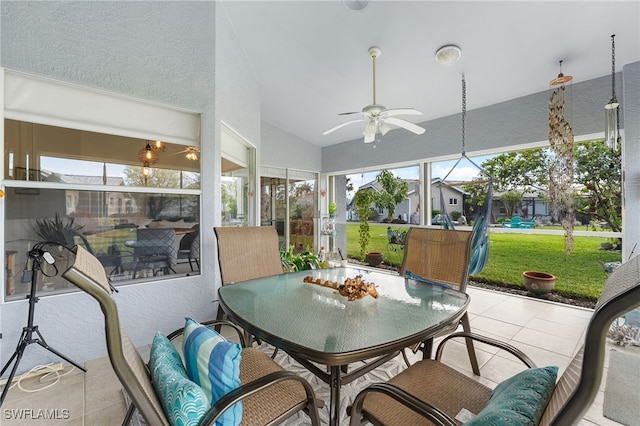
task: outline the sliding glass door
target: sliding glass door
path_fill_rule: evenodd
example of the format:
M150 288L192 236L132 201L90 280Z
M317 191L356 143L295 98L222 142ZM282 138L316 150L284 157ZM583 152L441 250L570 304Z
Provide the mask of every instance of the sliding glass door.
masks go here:
M307 249L316 250L315 238L318 206L317 199L317 173L300 171L288 169L263 168L260 183L261 188L260 209L260 220L262 226L274 226L278 233L281 247L286 248L293 246L296 253Z

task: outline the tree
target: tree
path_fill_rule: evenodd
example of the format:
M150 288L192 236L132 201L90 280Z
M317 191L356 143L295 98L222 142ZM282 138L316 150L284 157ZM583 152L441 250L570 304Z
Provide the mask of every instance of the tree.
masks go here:
M621 150L614 151L608 148L603 140L587 142L577 145L574 150L574 172L575 184L580 188L577 193L577 212L602 222L606 222L613 231L621 231ZM482 167L493 177L496 191L505 192L511 191L536 193L542 197L547 197L551 159L551 152L546 147L498 155L482 163ZM471 192L473 201L480 198L477 188L474 193L471 185L466 185L464 191ZM516 200L512 194L508 196L511 203Z
M540 148L511 152L499 155L489 159L482 163L482 167L488 174L494 178L494 189L499 192L513 191L539 193L546 193L548 188L549 176L549 150Z
M408 183L404 181L399 177L394 176L391 172L385 169L380 172L376 177L376 179L382 186L382 190L374 194L373 201L376 207L386 209L388 213L387 218L387 222L392 222L395 212L396 206L404 200L408 195Z
M157 188L180 188L180 171L157 168L151 168L147 177L143 173L143 167L139 166L129 166L124 169L125 179L125 183L129 186L136 186L143 187L147 186ZM161 218L164 211L171 211L177 201L175 197L164 195L152 195L147 198L145 194L135 193L131 195L135 198L138 205L142 205L146 199L147 216L154 218Z
M606 222L612 231L620 232L622 227L621 218L621 150L610 150L602 140L577 145L575 149L575 180L581 187L578 193L579 197L577 205L577 212L588 216L601 222Z
M373 190L370 188L365 188L356 192L354 199L355 211L358 217L360 223L359 228L360 258L364 260L370 235L370 228L368 222L371 207L374 197Z
M143 167L139 166L127 166L123 171L125 175L125 183L129 186L145 187L146 186L158 188L180 188L180 171L157 168L150 168L148 176L144 176L143 171Z
M513 216L518 206L522 203L523 197L523 193L519 191L511 190L502 194L501 200L505 206L508 218L509 217Z

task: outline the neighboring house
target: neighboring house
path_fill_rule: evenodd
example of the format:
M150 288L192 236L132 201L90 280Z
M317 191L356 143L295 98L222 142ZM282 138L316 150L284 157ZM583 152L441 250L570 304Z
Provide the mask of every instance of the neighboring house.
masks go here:
M520 216L524 219L530 219L534 217L550 217L551 213L549 205L546 199L535 193L530 193L526 192L523 196L522 202L513 214ZM497 221L498 218L507 218L507 210L501 198L504 192L493 192L492 213L492 221Z
M128 193L116 192L107 192L101 193L99 197L92 196L93 194L86 191L65 190L65 197L66 215L82 214L97 217L109 217L114 215L127 214L133 214L139 212L135 198ZM93 185L124 186L124 179L121 177L110 177L70 175L56 173L52 173L49 177L49 181L54 180L58 182L88 185Z
M442 196L440 190L441 178L434 178L431 183L432 205L432 210L443 211L442 200L448 214L457 211L465 215L469 221L475 217L475 212L481 210L477 208L471 209L464 201L470 197L462 188L463 182L450 182L442 185ZM524 219L529 219L535 217L551 220L551 214L548 202L537 194L531 193L525 193L521 204L516 210L515 214L520 216ZM407 198L397 205L394 214L394 219L399 219L409 223L411 214L416 210L420 201L420 182L416 180L405 180L409 186L409 193ZM492 198L491 221L496 223L499 218L507 218L507 212L501 197L503 192L494 192ZM380 222L387 218L387 209L378 209L372 205L377 214L369 219L374 222ZM381 184L374 180L359 187L358 190L370 188L377 192L382 190ZM358 218L351 200L347 206L347 219L357 222Z
M411 214L418 209L420 203L421 193L420 180L410 179L412 180L404 180L408 185L408 196L400 203L395 206L394 219L399 219L407 223L410 221ZM458 211L462 213L466 194L460 187L451 185L443 186L443 196L447 212ZM432 208L435 210L441 210L439 185L441 178L434 178L431 183L432 199ZM379 222L387 218L387 209L378 209L374 206L371 207L376 210L377 215L369 219L375 222ZM379 182L374 180L359 187L358 190L370 188L377 192L382 191L382 186ZM347 206L348 210L348 219L356 221L358 218L351 201Z
M442 202L444 202L444 206L448 214L451 214L454 210L466 214L464 200L469 196L461 187L462 183L457 182L443 183L441 188L442 190L442 197L441 195L440 188L441 178L434 178L431 183L432 199L432 210L443 211L443 207Z

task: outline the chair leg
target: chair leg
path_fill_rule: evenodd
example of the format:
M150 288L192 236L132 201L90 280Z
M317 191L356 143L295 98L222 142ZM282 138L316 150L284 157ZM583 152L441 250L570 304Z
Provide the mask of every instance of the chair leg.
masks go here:
M133 403L130 403L124 419L122 423L123 426L128 426L132 423L133 417L137 409Z
M219 305L216 317L216 320L220 321L221 320L222 320L224 316L224 312L220 306ZM221 325L215 325L214 328L216 332L220 333L221 329Z
M474 374L480 376L480 371L475 351L474 344L472 339L466 338L466 342L467 350L472 368ZM463 327L463 331L469 333L471 332L469 319L466 311L461 320L461 322Z
M408 368L409 366L410 368L411 364L407 356L406 352L406 348L404 348L401 352L406 365L407 365Z

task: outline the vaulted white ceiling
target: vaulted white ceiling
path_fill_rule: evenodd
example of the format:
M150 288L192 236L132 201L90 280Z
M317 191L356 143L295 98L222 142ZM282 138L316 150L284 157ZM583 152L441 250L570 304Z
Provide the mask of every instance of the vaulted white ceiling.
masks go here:
M558 75L561 59L563 73L572 76L575 83L611 74L611 35L616 34L616 71L620 72L625 64L640 61L640 1L395 1L365 0L289 1L247 1L223 0L222 5L253 69L261 91L263 120L320 147L360 138L366 123L354 123L323 137L323 132L354 117L337 115L341 112L358 111L372 102L372 62L367 52L370 46L379 46L383 51L377 62L377 102L389 108L412 107L421 111L423 116L407 116L407 120L416 123L457 113L461 111L461 75L465 72L467 87L467 110L474 109L550 89L549 82ZM446 68L434 61L438 47L453 43L462 49L462 59ZM367 6L359 12L348 8L346 3ZM620 94L623 87L616 87L616 92Z

